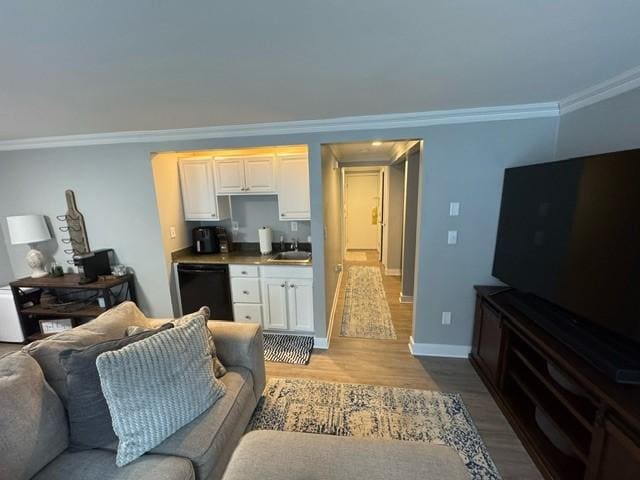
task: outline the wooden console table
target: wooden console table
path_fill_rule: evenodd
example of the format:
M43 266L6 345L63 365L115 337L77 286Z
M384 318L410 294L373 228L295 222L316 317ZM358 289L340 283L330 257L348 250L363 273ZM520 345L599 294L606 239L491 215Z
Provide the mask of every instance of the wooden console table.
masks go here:
M477 298L471 362L545 477L550 479L619 480L636 480L640 478L640 386L614 383L511 305L502 287L476 287ZM554 431L552 440L548 437L549 429Z
M137 301L134 278L133 273L121 277L111 276L101 276L97 281L86 284L80 284L80 274L66 274L60 277L47 276L40 278L23 278L10 283L16 308L19 316L23 332L27 342L35 341L44 337L40 331L38 319L70 318L74 320L74 327L78 322L87 321L96 317L118 304L126 300ZM82 293L89 294L93 293L93 297L85 300L80 299L63 303L42 303L40 299L44 290L50 291L56 296ZM98 296L104 300L104 307L100 306L97 300ZM25 294L22 289L37 289ZM113 290L118 287L122 289L114 295Z

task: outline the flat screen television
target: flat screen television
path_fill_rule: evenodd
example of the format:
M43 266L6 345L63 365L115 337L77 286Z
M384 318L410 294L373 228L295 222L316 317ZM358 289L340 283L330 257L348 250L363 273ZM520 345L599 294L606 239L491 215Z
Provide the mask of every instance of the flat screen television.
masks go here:
M573 314L575 318L603 329L640 347L640 149L505 169L502 200L493 268L493 275L511 287L543 299Z

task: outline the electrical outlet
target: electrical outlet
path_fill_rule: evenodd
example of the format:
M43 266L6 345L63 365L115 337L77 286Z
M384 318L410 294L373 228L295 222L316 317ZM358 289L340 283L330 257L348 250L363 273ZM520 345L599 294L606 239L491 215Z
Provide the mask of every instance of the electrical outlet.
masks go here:
M460 203L458 202L451 202L450 204L449 215L452 216L458 216L460 211Z
M176 239L177 234L176 233L176 227L174 226L170 226L169 229L170 239Z
M445 325L450 325L451 323L451 312L442 312L442 324Z
M236 221L232 221L232 230L234 231L238 231L239 229L239 223Z
M311 243L311 235L307 236L307 242L310 243Z
M298 231L298 222L296 221L292 221L291 223L290 221L291 231L294 232Z
M454 245L457 244L458 236L458 232L455 230L450 230L452 231L448 231L447 243L450 245Z

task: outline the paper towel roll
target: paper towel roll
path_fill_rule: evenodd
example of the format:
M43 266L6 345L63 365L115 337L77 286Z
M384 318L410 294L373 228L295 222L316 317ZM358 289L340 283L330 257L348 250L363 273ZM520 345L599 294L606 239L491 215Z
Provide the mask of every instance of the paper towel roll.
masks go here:
M258 230L260 249L260 254L268 254L272 252L272 232L271 228L267 227L263 227Z

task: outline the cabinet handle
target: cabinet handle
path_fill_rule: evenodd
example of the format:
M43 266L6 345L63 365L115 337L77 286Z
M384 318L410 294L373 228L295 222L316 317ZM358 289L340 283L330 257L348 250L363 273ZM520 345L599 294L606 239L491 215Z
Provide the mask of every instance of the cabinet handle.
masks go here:
M282 288L285 288L286 286L285 282L284 284L283 282L281 285Z
M286 215L283 213L281 213L280 216L283 217Z
M217 218L217 214L213 213L215 214L211 214L211 216L215 218L216 216Z
M246 271L241 271L242 276L243 275L247 275L249 273Z
M243 290L243 294L248 295L249 295L250 292L246 290Z
M245 318L245 319L250 320L251 318L251 316L250 315L246 315Z
M295 284L291 284L290 287L290 288L294 288L297 286Z

